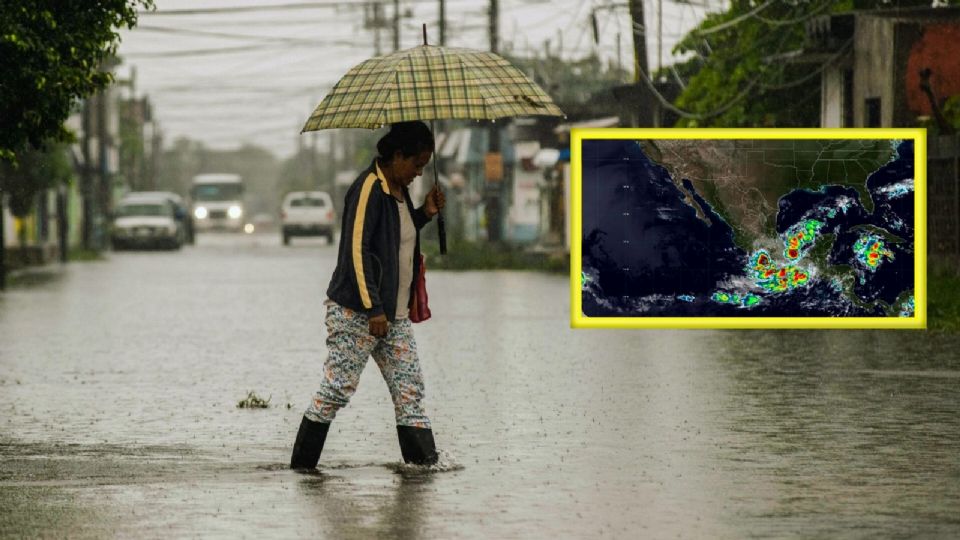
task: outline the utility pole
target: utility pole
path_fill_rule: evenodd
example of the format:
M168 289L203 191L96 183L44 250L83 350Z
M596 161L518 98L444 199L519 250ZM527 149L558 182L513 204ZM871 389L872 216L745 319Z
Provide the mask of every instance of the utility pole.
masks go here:
M91 115L91 101L95 98L89 95L84 101L82 111L82 128L83 134L81 144L82 165L81 172L81 195L82 201L81 234L82 247L86 250L93 249L92 239L93 233L93 217L95 213L95 206L92 171L91 132L92 128Z
M489 25L490 50L494 53L498 53L499 29L499 4L498 0L490 0Z
M629 0L629 9L631 20L634 45L634 64L635 82L641 102L635 109L637 113L635 119L636 127L649 127L653 126L651 111L654 105L653 97L651 93L643 79L649 77L649 71L647 57L645 24L643 4L643 0Z
M3 189L3 181L0 181L0 292L6 289L6 270L5 259L6 255L5 240L5 204L5 193Z
M374 29L374 40L375 56L379 56L382 54L380 29L382 24L382 17L381 12L382 4L379 2L375 2L371 5L372 13L372 25Z
M658 0L657 15L657 22L658 26L657 30L658 60L657 67L658 65L658 71L662 69L663 52L662 49L663 42L662 38L663 22L662 14L663 4L663 0Z
M446 42L445 36L446 28L445 0L439 0L439 40L438 44L441 46L445 46Z
M393 3L394 7L393 24L393 51L396 52L400 50L400 9L399 0L394 0Z
M617 34L617 41L616 45L618 80L623 69L622 62L622 48L621 44L622 38L620 31Z
M502 153L500 147L500 131L495 122L491 122L488 131L488 150L485 161L485 213L487 229L487 238L489 242L499 242L501 238L502 199L504 183L502 161ZM498 53L499 29L499 0L490 0L489 17L489 28L490 50L494 53Z
M67 201L67 188L64 183L60 183L56 189L57 236L59 259L61 263L67 263L69 259L68 240L68 226Z
M318 133L315 131L311 132L310 159L310 167L311 189L320 189L320 183L317 164L317 149Z
M96 239L97 249L104 249L104 235L105 231L104 220L109 212L111 207L110 201L112 193L109 152L111 140L108 123L108 108L109 100L108 95L109 87L105 87L96 95L97 109L97 126L99 179L98 192L98 209L96 233Z

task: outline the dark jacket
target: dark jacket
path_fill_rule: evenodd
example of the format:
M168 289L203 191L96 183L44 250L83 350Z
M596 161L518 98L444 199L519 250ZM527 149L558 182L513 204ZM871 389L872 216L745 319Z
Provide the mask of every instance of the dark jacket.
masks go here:
M390 193L388 185L375 161L358 176L347 192L342 218L341 235L337 265L327 291L328 297L336 303L369 316L384 314L391 323L396 316L399 272L400 218L396 202ZM413 209L408 190L404 187L403 194L417 232L415 245L413 275L415 280L419 272L420 260L419 230L431 220L422 208Z

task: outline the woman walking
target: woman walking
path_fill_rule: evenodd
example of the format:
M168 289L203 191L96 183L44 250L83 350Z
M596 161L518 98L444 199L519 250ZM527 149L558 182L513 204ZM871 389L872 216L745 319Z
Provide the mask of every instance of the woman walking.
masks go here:
M312 469L317 465L329 427L338 410L347 404L355 390L368 357L372 355L386 382L393 402L401 453L406 463L434 464L437 458L430 422L423 408L424 385L416 346L408 313L412 300L411 291L420 266L419 232L445 205L444 195L436 186L428 193L422 206L414 208L407 188L430 160L434 146L433 134L422 121L396 123L377 143L378 156L354 182L346 194L337 264L327 291L327 356L320 387L302 419L291 457L291 469Z

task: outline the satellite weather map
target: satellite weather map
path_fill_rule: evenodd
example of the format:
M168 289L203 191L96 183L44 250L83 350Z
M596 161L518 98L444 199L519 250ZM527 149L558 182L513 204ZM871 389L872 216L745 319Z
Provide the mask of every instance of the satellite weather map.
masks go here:
M613 139L582 139L582 243L581 278L582 312L585 317L914 317L914 149L912 140L874 139Z

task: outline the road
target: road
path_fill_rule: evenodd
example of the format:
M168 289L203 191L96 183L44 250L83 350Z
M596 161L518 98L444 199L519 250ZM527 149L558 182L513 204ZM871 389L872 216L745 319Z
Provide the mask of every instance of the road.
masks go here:
M370 361L352 403L340 413L330 432L318 475L295 474L286 468L299 420L319 380L325 353L322 302L337 250L320 240L298 239L285 249L276 235L205 235L181 252L121 252L97 262L75 263L19 277L0 298L0 537L124 537L531 538L960 537L960 337L923 332L817 331L571 331L567 278L528 272L428 272L433 318L415 328L427 385L427 405L442 453L440 470L427 472L401 466L387 389ZM249 390L271 400L268 409L237 409Z

